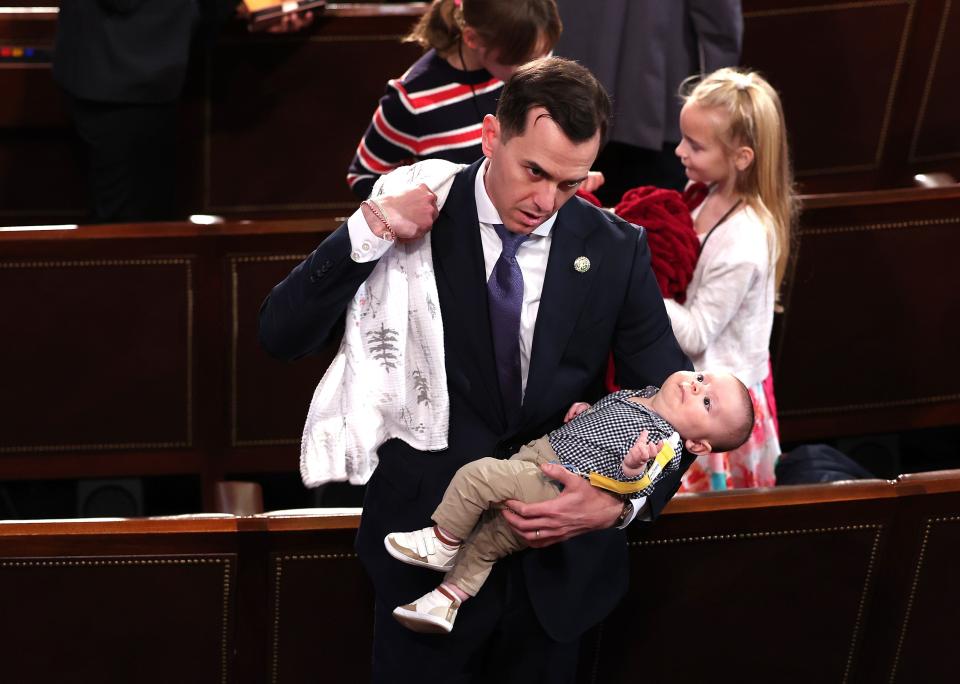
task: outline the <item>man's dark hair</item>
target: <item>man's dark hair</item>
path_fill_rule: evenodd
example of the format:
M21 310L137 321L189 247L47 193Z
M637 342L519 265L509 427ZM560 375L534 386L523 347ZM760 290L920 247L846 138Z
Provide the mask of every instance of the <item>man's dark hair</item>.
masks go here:
M711 445L713 452L726 452L731 451L739 447L747 441L752 433L755 417L752 399L745 385L737 379L739 391L738 398L740 406L735 408L739 408L738 420L730 431L721 438L716 439Z
M591 139L599 129L602 143L606 136L611 109L610 99L603 87L590 71L576 62L559 57L544 57L521 66L505 85L500 97L496 114L504 141L524 133L527 113L531 108L544 107L552 119L572 142L581 143Z

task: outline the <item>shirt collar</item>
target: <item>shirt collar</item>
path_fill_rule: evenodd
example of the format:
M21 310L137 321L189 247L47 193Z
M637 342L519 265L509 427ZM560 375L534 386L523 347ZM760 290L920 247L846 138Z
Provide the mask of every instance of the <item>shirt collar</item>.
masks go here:
M484 177L489 164L489 159L484 159L478 171L475 181L475 198L479 223L492 224L503 224L499 214L485 188ZM531 233L537 236L549 236L556 221L557 212L554 213Z

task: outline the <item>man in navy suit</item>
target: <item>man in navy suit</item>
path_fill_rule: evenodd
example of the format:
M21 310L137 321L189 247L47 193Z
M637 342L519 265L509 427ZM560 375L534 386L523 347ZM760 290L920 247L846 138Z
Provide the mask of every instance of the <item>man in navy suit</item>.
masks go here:
M430 233L442 317L450 413L448 450L423 453L394 438L379 448L379 465L368 485L356 549L377 590L373 669L376 682L571 682L574 676L579 635L606 616L625 592L628 574L623 527L635 517L652 521L677 488L689 456L652 496L633 507L554 464L544 466L545 474L565 486L561 497L538 505L512 501L503 514L533 548L499 563L481 593L461 608L454 633L442 637L413 633L393 621L390 611L434 588L437 576L427 570L396 563L384 550L383 538L390 530L423 527L455 472L462 464L484 456L509 457L520 445L558 426L572 402L598 398L608 355L613 350L619 383L630 388L661 383L671 372L691 366L675 341L652 271L645 232L573 196L594 161L607 127L610 103L604 90L587 69L562 58L543 58L521 68L504 89L496 115L484 118L482 142L484 159L459 172L439 213L434 195L424 186L377 199L390 229L366 203L272 290L260 313L260 342L274 356L291 360L320 350L339 330L347 304L392 242ZM511 411L493 338L499 328L490 311L500 306L488 292L488 280L500 261L503 230L527 236L515 253L522 280L518 342L520 407Z

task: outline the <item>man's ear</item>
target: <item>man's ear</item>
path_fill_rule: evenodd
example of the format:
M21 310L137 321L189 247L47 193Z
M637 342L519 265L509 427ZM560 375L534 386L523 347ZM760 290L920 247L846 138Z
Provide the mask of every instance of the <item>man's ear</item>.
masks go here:
M713 450L710 444L706 439L698 440L687 439L684 444L687 451L698 455L709 453Z
M742 146L736 149L734 159L735 165L738 171L741 172L745 171L754 162L754 150L751 148L746 146Z
M497 146L501 143L499 122L494 115L488 114L484 117L482 124L482 130L481 145L484 156L491 158Z

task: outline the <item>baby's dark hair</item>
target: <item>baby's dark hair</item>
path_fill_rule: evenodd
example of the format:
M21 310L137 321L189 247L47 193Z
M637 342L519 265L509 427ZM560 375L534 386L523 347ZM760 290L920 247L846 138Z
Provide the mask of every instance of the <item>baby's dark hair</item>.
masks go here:
M737 418L731 429L711 443L712 452L726 452L734 450L744 444L749 438L752 432L755 417L752 399L746 386L737 378L737 384L740 391L738 395L740 410L730 413Z

